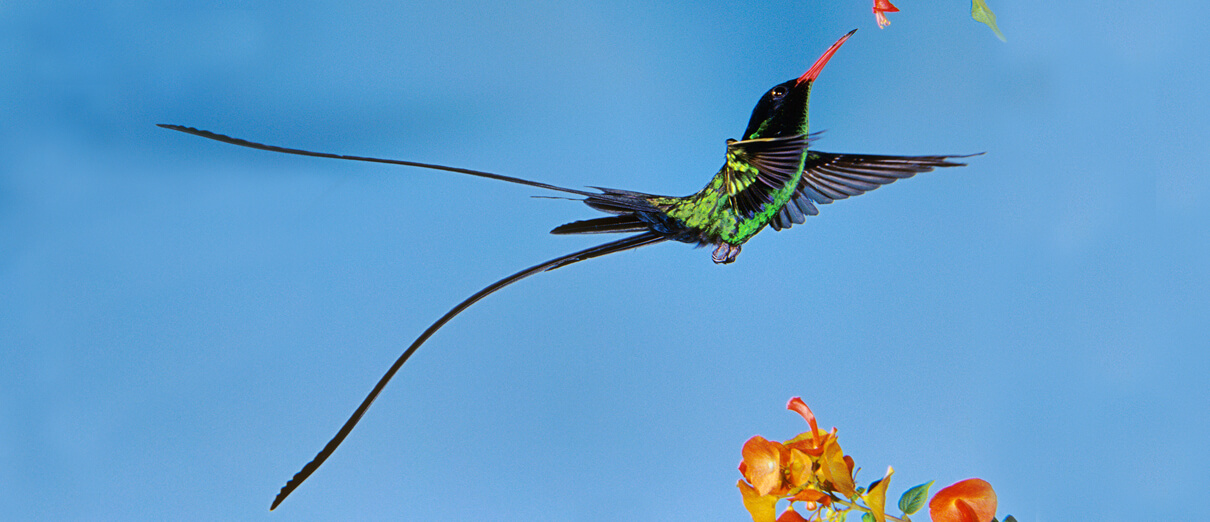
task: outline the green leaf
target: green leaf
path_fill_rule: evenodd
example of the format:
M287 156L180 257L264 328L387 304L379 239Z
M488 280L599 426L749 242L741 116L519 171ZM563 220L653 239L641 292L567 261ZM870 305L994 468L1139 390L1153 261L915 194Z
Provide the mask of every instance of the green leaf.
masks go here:
M867 512L862 514L862 521L865 522L876 522L875 518L874 517L871 513Z
M974 19L989 26L1000 40L1006 42L1006 39L1003 34L998 28L996 22L996 16L986 4L983 0L972 0L971 16Z
M1011 515L1009 515L1005 518L1004 522L1017 522L1015 518Z
M906 491L901 497L898 502L899 509L905 514L910 515L915 513L922 509L926 502L929 490L934 481L929 482L915 486Z

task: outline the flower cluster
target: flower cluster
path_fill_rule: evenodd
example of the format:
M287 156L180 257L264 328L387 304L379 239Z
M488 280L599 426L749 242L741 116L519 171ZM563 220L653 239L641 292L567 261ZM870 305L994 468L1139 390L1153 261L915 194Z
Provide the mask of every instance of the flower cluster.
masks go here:
M886 515L886 496L893 470L889 467L884 477L864 488L856 486L854 460L843 452L838 442L836 427L829 432L819 429L814 414L799 397L789 400L787 408L800 414L809 425L810 430L784 442L771 441L756 435L744 443L739 470L743 477L737 484L745 506L755 522L843 522L851 511L862 512L863 522L909 521L908 516L923 508L931 482L914 487L903 494L898 503L902 516ZM990 485L981 479L969 479L941 489L928 504L933 522L995 522L996 496ZM778 517L777 505L782 499L790 505ZM795 510L795 503L802 503L802 514ZM1010 515L1004 522L1016 522Z

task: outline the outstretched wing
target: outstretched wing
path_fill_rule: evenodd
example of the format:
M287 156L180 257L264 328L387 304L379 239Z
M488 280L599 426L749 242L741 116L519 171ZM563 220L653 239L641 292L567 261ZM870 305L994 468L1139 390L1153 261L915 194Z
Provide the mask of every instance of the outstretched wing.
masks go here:
M965 163L949 161L953 158L962 158L978 155L928 156L889 156L833 153L810 151L806 160L802 177L791 199L770 223L776 231L805 222L805 217L819 214L815 204L827 204L837 200L859 195L900 179L909 178L918 173L931 171L935 168L965 166Z
M744 219L752 218L775 200L775 192L784 190L798 172L809 139L804 134L786 137L755 139L740 141L728 140L726 163L723 169L723 190L731 200L737 215Z

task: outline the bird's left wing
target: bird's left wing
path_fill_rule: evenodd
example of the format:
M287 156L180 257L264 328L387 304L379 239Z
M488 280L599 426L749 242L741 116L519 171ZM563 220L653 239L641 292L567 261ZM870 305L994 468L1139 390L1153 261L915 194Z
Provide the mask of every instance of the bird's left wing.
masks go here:
M776 231L803 223L806 216L819 214L815 204L827 204L837 200L859 195L890 183L941 167L965 166L965 163L949 161L953 158L963 158L975 155L933 156L893 156L846 154L810 151L806 160L802 176L791 199L770 223Z

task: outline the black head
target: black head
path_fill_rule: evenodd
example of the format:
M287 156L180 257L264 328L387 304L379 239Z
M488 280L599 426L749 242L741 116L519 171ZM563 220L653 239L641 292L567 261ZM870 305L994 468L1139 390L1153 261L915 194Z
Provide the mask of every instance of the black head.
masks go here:
M764 138L808 134L808 111L811 86L831 57L839 48L857 30L855 29L836 41L802 76L774 86L762 96L753 111L743 139Z

